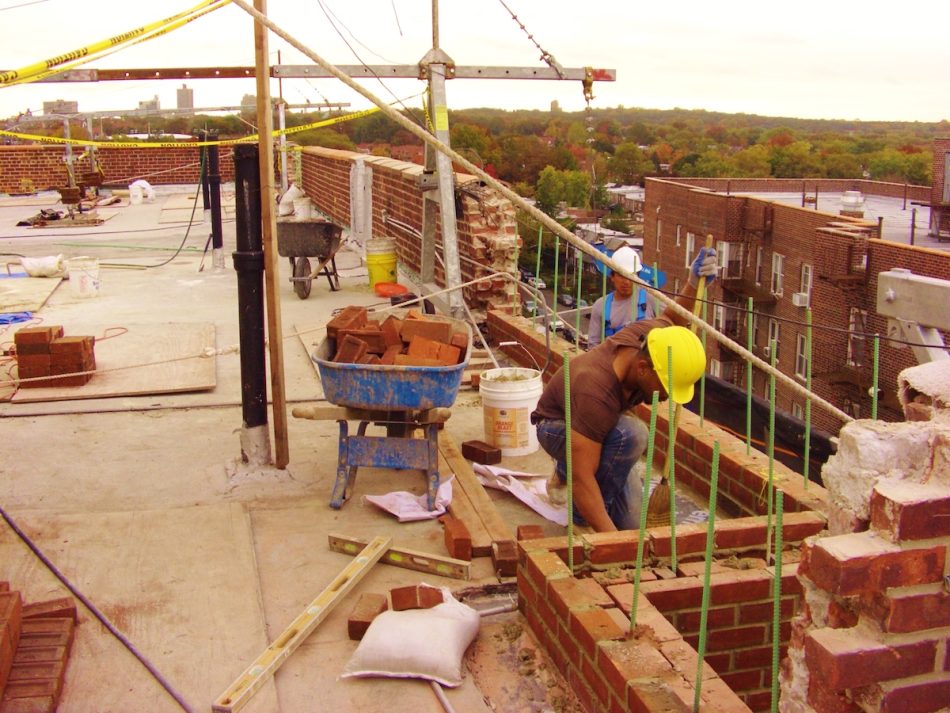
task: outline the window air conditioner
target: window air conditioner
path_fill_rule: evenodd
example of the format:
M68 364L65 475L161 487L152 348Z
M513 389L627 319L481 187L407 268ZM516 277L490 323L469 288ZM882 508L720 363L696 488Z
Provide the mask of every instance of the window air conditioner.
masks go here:
M792 295L792 304L797 307L808 307L809 299L808 293L804 292L799 292Z

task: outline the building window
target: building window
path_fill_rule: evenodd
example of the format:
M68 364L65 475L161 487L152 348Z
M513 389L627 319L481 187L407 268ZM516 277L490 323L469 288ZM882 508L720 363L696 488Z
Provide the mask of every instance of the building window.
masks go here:
M753 313L752 326L752 330L753 338L752 342L753 346L757 345L759 342L759 316L757 313Z
M743 244L718 241L717 244L717 251L718 267L723 278L738 278L742 277Z
M796 343L796 357L795 372L796 376L803 380L807 379L808 362L808 358L806 346L806 336L798 333Z
M763 247L757 247L756 252L755 277L755 285L761 285L762 281L763 259Z
M852 307L850 311L849 320L849 330L847 350L847 365L853 367L862 367L866 362L866 333L867 311Z
M687 232L686 237L685 264L686 267L690 267L694 256L695 246L695 235L691 232Z
M802 405L796 402L792 402L792 416L800 420L803 420L804 414Z
M772 260L771 285L770 291L777 296L783 296L783 290L784 256L777 253L773 253Z
M656 224L656 247L658 252L662 251L661 250L661 242L662 226L662 222L658 217Z
M717 331L724 332L725 330L725 306L717 304L713 308L713 318L712 322L713 326Z
M808 297L808 303L810 306L810 300L812 288L812 266L809 264L803 263L801 267L800 292L805 293Z
M676 247L681 247L681 241L682 225L678 224L676 226Z
M680 293L680 289L681 283L679 278L675 278L674 281L674 297L679 295Z
M770 349L775 348L775 362L779 363L779 351L778 347L780 342L780 329L781 325L780 322L774 319L769 319L769 341L766 346Z

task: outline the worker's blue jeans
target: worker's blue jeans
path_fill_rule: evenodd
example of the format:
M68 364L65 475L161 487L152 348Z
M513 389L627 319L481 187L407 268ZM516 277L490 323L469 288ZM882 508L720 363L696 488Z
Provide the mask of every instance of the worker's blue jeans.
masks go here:
M642 488L638 478L630 475L633 465L639 460L646 448L648 437L647 428L638 418L622 415L617 424L608 434L602 445L600 461L595 477L601 492L608 515L618 529L635 529L638 525ZM537 424L537 434L540 445L556 462L556 472L561 482L566 483L566 465L565 454L566 428L564 420L543 420ZM575 504L573 516L575 524L586 525Z

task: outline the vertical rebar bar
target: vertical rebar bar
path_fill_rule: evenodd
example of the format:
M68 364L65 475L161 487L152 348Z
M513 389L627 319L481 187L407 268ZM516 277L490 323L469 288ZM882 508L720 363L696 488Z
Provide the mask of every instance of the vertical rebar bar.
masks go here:
M752 366L751 362L746 362L746 384L747 388L746 411L746 453L748 456L751 452L752 409L753 375ZM754 344L753 323L754 325L753 302L753 298L749 297L747 303L747 349L751 352L753 348Z
M772 644L771 699L771 713L777 713L778 709L779 689L779 683L781 612L782 555L783 539L783 494L780 490L776 495L776 516L777 524L775 534L775 540L773 593Z
M552 289L552 299L553 297L552 307L554 319L554 327L556 332L558 316L557 302L558 290L559 260L559 235L555 234L554 257L554 273Z
M704 574L697 662L693 709L694 713L698 713L699 709L701 692L702 672L706 647L706 640L710 594L710 584L713 544L715 537L715 514L717 498L719 458L719 441L714 441L713 450L709 500Z
M657 415L657 410L659 395L655 390L652 397L651 412L644 478L642 491L636 564L634 579L634 587L630 618L630 632L635 628L636 622L644 547L646 540L646 522L649 505L650 490L655 450L655 439Z
M578 269L575 271L577 283L576 285L575 310L575 348L580 350L580 325L581 321L580 304L582 290L583 268L583 253L575 249L576 261L579 265Z
M809 480L810 452L811 408L812 370L812 353L813 349L812 338L812 311L810 307L806 309L806 353L807 357L806 370L806 389L808 393L806 397L804 416L805 425L804 440L803 486L807 491Z
M878 412L879 374L880 339L879 334L875 334L873 342L873 353L871 407L871 419L876 421Z
M536 318L538 310L538 297L543 297L542 292L536 288L537 282L540 278L541 261L541 257L543 237L543 226L539 225L538 232L535 272L535 286L536 294L533 303L534 305L532 311L532 321Z
M574 573L574 562L573 539L574 534L573 521L573 498L572 457L571 418L570 357L565 351L563 359L564 397L565 429L565 460L567 495L567 526L568 560L569 569Z
M769 378L769 427L767 443L768 469L767 494L767 539L766 556L768 556L768 549L772 540L772 532L774 465L774 441L775 419L775 391L776 387L775 368L777 357L777 344L776 340L770 340L770 364L772 368Z
M667 354L668 367L666 388L669 407L669 432L667 450L667 475L669 490L669 498L671 537L671 568L675 572L677 568L676 523L675 484L675 448L677 423L676 422L674 402L672 398L673 370L672 347L668 347Z
M704 426L705 389L706 383L706 373L704 369L700 379L700 394L699 411L700 427ZM707 339L706 330L702 330L701 341L704 355L706 353ZM707 302L704 300L701 307L701 317L704 322L707 318Z

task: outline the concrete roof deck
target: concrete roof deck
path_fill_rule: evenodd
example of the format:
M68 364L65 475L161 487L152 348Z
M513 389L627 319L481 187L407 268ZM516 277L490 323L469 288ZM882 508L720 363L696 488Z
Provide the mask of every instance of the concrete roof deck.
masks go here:
M402 524L359 498L395 490L424 491L421 474L377 469L361 470L353 498L339 511L327 505L336 470L337 424L289 418L290 465L286 470L250 469L240 462L241 380L239 356L228 348L239 343L236 275L229 260L234 244L234 220L224 222L226 269L214 271L210 252L200 272L201 251L211 228L201 222L193 227L184 252L167 266L143 270L170 257L185 233L185 225L159 222L165 204L180 204L182 195L159 188L155 203L104 209L115 214L96 228L17 228L14 223L47 207L0 199L0 251L28 256L87 255L101 259L101 291L95 298L80 297L62 281L36 315L45 324L63 324L68 334L102 333L105 328L135 325L212 323L215 330L216 386L209 391L34 403L0 402L0 440L9 445L0 454L0 504L73 583L119 628L196 710L204 710L352 559L327 548L327 533L337 532L364 539L387 534L400 546L444 555L441 526L435 521ZM356 645L345 633L353 598L337 607L245 708L249 711L321 710L440 711L441 706L426 683L412 680L337 679ZM140 664L81 606L79 623L59 711L181 710ZM306 346L322 339L321 327L336 307L378 304L356 254L339 252L342 290L331 293L324 278L314 281L310 299L300 301L290 289L288 260L282 258L280 287L286 392L289 405L312 402L323 395ZM0 527L0 577L31 602L70 595L6 526ZM383 565L375 566L351 596L424 581L454 589L497 581L487 557L474 560L472 582L462 582ZM490 695L476 684L483 659L447 697L460 712L505 709L498 684ZM479 394L463 388L446 428L456 441L483 437ZM505 494L489 493L509 524L539 524L551 535L564 532ZM546 474L550 460L542 452L504 460L504 466ZM505 670L480 675L504 681ZM16 324L0 337L11 342ZM316 329L299 338L293 329Z

